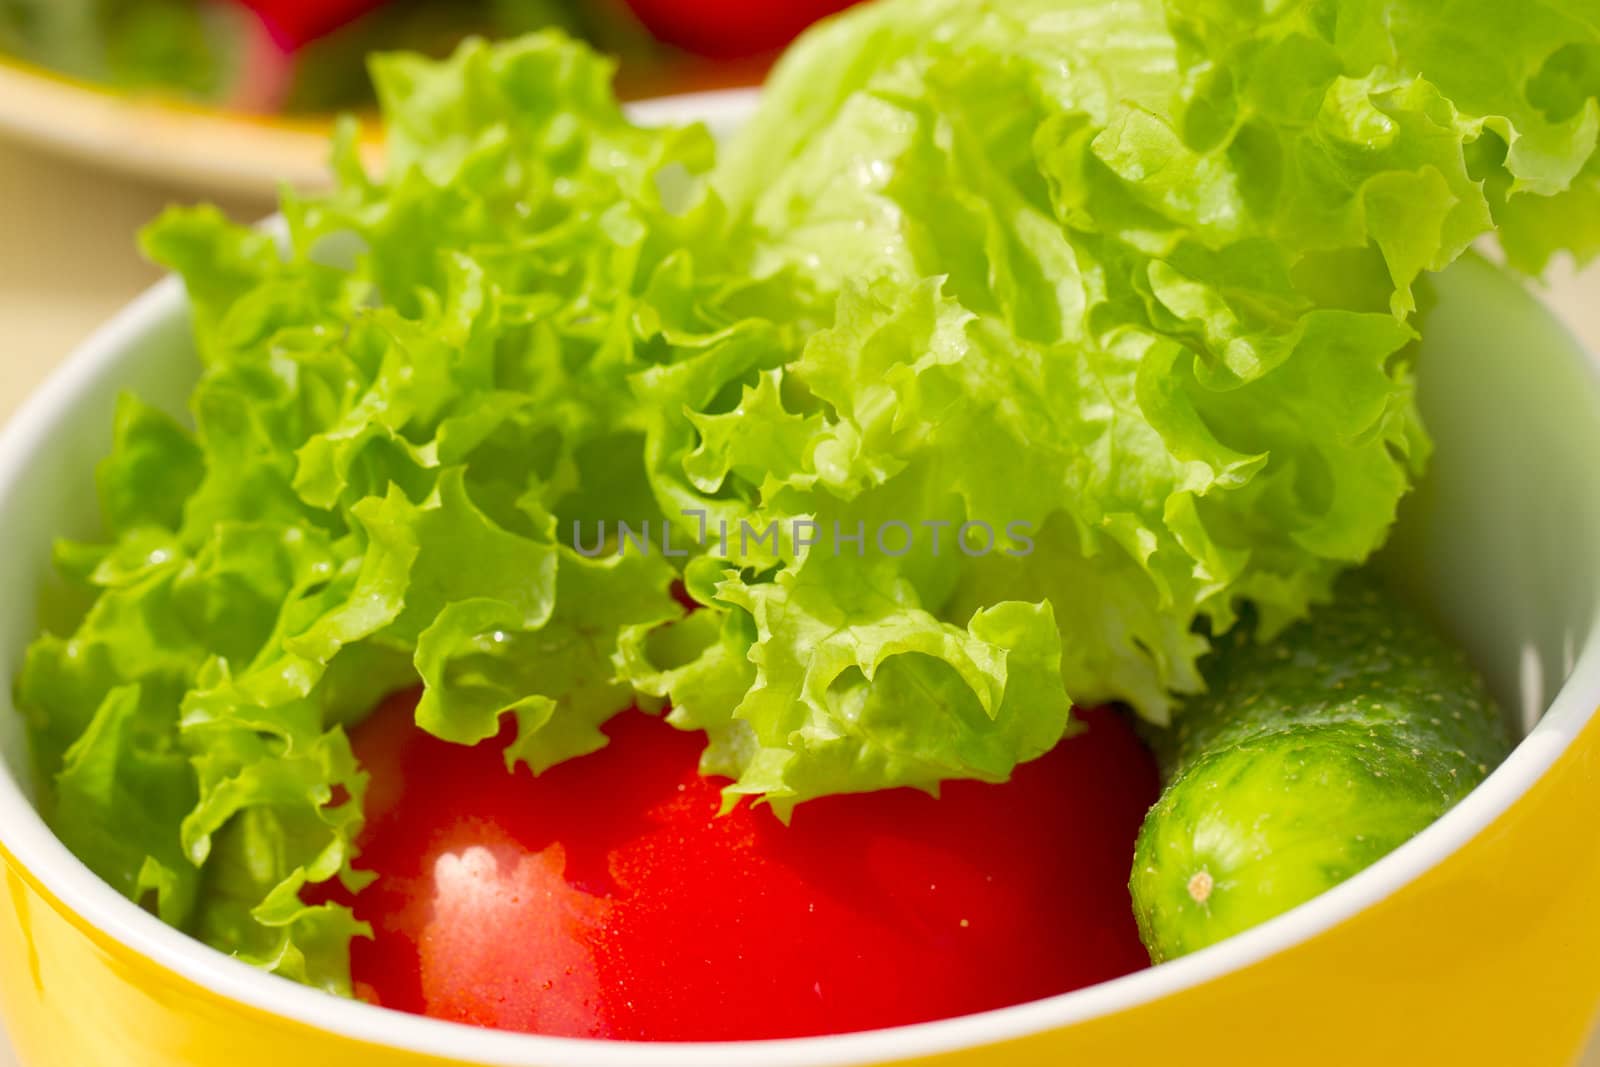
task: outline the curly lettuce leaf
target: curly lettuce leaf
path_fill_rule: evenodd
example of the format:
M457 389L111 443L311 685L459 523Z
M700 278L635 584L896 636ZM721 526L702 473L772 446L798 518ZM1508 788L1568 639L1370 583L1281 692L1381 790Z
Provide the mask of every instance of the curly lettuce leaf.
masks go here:
M1194 661L1249 599L1272 631L1326 596L1333 576L1379 548L1430 447L1413 402L1408 353L1416 332L1414 287L1500 225L1512 261L1536 269L1559 247L1585 255L1600 237L1581 209L1593 197L1594 20L1576 4L1542 3L1531 19L1484 3L1111 4L1094 0L893 0L864 8L809 35L782 62L751 125L732 145L715 178L734 215L758 233L756 263L803 267L837 300L837 323L783 370L779 393L823 401L823 425L806 441L773 442L758 432L717 451L715 471L738 483L742 465L769 464L755 496L769 511L816 516L827 493L847 497L931 466L961 502L953 521L1027 522L1037 549L1021 560L997 553L963 566L954 596L924 605L954 623L1010 597L1048 595L1061 631L1065 690L1079 700L1123 699L1157 722L1200 681ZM791 436L807 408L769 422ZM773 473L774 455L803 457Z
M633 377L671 360L679 338L743 329L748 312L713 308L708 293L737 301L752 283L730 273L716 205L704 195L664 202L662 171L693 177L710 166L712 143L702 128L643 130L628 124L609 92L610 65L567 39L549 34L493 49L473 43L442 64L395 56L375 65L394 134L390 172L381 181L360 171L348 139L336 150L341 186L325 197L286 200L287 241L230 223L212 209L172 210L144 234L145 250L185 278L203 370L190 402L191 427L129 399L119 409L114 450L99 471L105 540L61 547L57 559L92 600L75 632L39 638L17 683L53 826L108 882L219 948L299 981L348 992L348 940L363 928L314 888L335 878L353 884L365 778L344 732L393 691L424 683L419 725L463 743L495 734L503 714L519 723L509 757L540 769L603 745L599 725L635 698L613 661L624 625L655 626L682 613L668 591L677 573L665 559L587 559L557 540L558 519L587 513L632 471L639 511L655 515Z
M154 895L154 910L165 921L180 925L191 914L198 891L199 873L187 862L170 830L195 804L195 783L184 754L158 725L147 733L146 723L160 710L142 703L138 684L114 688L105 697L85 731L66 752L55 785L52 825L62 841L108 882L131 898L145 900ZM150 850L150 842L161 842L159 850Z
M1433 122L1457 129L1458 152L1446 140L1408 176L1415 188L1388 192L1376 226L1396 229L1385 257L1437 271L1462 242L1490 229L1479 220L1489 212L1512 265L1536 273L1559 250L1587 259L1596 253L1594 154L1600 130L1600 18L1585 0L1540 0L1512 6L1469 0L1303 0L1276 4L1173 1L1167 6L1187 74L1182 106L1185 119L1204 113L1216 129L1208 133L1211 150L1271 155L1282 173L1309 172L1317 163L1305 134L1306 119L1333 116L1354 131L1366 130L1358 145L1423 143L1400 124L1408 120L1370 91L1352 92L1355 83L1404 92L1431 109ZM1272 206L1284 217L1307 215L1292 186L1280 185L1271 192ZM1430 195L1418 182L1438 179L1421 168L1431 163L1449 181L1451 196ZM1432 217L1444 211L1471 225L1471 233L1450 227L1435 241ZM1547 225L1556 216L1574 219L1567 233ZM1464 184L1455 167L1464 160L1471 180ZM1372 104L1387 115L1365 114Z

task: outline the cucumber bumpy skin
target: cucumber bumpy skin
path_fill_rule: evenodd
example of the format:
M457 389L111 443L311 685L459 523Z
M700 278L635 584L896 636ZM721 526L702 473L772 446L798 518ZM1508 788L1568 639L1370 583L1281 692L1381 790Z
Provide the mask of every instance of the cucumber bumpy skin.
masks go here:
M1505 722L1464 654L1365 575L1342 581L1334 601L1273 640L1255 643L1243 625L1219 639L1205 666L1208 691L1184 708L1155 744L1167 786L1143 824L1136 847L1130 886L1141 936L1155 963L1198 950L1283 913L1360 871L1423 829L1479 783L1510 749Z

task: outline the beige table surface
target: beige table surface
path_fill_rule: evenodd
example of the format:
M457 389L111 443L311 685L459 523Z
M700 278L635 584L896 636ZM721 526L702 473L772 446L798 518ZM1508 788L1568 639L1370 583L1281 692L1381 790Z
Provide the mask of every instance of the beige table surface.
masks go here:
M188 192L125 178L0 142L0 422L5 419L61 358L101 322L157 277L157 271L140 260L133 246L134 231L168 204L194 199ZM1552 283L1549 297L1592 349L1600 353L1600 268L1579 277L1561 271ZM271 210L264 202L235 201L222 204L234 217L253 219ZM1599 1039L1584 1067L1600 1067ZM0 1037L0 1067L11 1067L11 1059Z

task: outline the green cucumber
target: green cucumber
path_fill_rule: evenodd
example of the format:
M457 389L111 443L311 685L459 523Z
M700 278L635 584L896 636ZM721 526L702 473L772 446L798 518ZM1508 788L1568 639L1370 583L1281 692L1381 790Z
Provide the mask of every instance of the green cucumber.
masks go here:
M1272 640L1256 643L1243 625L1219 639L1205 666L1207 691L1181 711L1155 744L1167 785L1139 832L1130 886L1142 939L1156 963L1195 951L1277 916L1357 873L1426 827L1480 782L1510 749L1506 723L1463 653L1364 574L1343 581L1333 602Z

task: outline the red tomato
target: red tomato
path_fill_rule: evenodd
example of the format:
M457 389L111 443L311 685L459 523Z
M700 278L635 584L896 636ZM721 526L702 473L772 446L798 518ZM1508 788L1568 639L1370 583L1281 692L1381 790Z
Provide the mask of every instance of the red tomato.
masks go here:
M1136 832L1158 789L1154 764L1126 726L1108 710L1084 712L1089 729L1000 785L948 784L938 800L908 789L826 799L799 806L789 827L749 803L719 817L719 784L695 773L702 738L633 711L613 720L608 749L535 776L503 770L501 740L467 748L434 740L411 724L414 695L396 697L353 733L356 752L372 775L360 863L381 876L352 902L377 935L353 945L353 974L363 994L389 1007L491 1027L556 1035L642 1040L760 1039L854 1031L954 1016L1050 996L1146 966L1126 886Z
M280 46L292 50L338 28L359 16L384 5L389 0L237 0L244 6L257 13Z
M701 55L727 59L753 56L780 49L815 21L852 5L858 0L626 0L642 23L660 40Z

